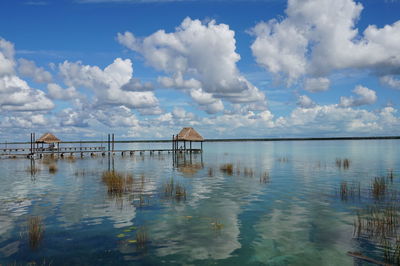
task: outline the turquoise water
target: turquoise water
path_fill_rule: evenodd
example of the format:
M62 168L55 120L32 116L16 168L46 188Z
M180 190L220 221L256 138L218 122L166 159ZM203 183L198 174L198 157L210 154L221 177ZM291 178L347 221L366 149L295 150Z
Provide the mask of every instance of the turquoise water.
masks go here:
M377 202L371 195L370 188L374 177L387 176L391 168L395 176L390 185L393 191L400 187L400 157L399 140L359 140L353 141L235 142L205 143L203 154L181 154L176 158L171 154L150 154L127 156L115 155L113 159L108 157L61 159L51 163L56 165L57 171L50 173L48 161L40 159L33 162L28 159L0 159L0 264L24 265L30 263L60 265L136 265L181 264L210 265L352 265L366 261L357 261L346 252L359 252L365 256L380 261L384 260L383 251L378 242L365 237L354 236L354 223L358 211ZM133 176L133 189L117 195L108 193L106 184L102 180L103 171L113 170ZM29 243L28 221L32 217L40 217L44 230L40 243L34 249ZM339 194L340 184L345 181L349 184L360 184L360 196L343 200ZM165 186L172 180L186 189L186 199L169 197L165 193ZM149 148L147 144L118 144L118 148ZM349 168L337 167L336 158L351 160ZM219 170L223 164L233 164L233 173ZM152 144L152 147L169 148L169 144ZM38 171L34 174L29 171L32 163ZM138 241L139 237L144 235L145 241Z

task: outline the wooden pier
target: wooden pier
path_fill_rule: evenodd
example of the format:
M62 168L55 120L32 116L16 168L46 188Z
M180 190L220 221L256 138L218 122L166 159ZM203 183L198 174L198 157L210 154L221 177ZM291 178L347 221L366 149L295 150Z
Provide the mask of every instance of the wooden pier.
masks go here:
M41 158L48 155L56 156L61 158L65 156L77 156L81 157L98 155L105 156L107 155L112 156L119 154L122 156L138 154L143 155L147 153L151 155L157 154L168 153L180 154L187 153L202 153L202 144L200 148L192 148L191 139L190 142L190 148L186 148L186 141L184 141L184 146L178 148L178 137L176 140L172 140L172 147L165 149L160 148L144 149L115 149L115 139L114 134L108 134L108 138L104 146L97 147L93 146L85 146L61 147L60 146L63 142L50 133L46 133L38 140L35 139L35 133L31 133L31 137L30 142L26 143L31 145L27 147L8 147L0 148L0 157L11 158L23 157L30 158ZM44 144L49 145L45 148ZM78 144L82 144L86 142L81 142ZM53 145L55 141L57 145ZM39 145L40 142L41 148Z

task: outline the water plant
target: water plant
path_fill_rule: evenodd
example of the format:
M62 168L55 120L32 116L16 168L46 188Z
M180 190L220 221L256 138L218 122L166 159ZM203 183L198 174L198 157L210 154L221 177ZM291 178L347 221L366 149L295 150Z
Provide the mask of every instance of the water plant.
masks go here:
M380 199L384 196L386 191L387 191L387 186L386 179L383 177L375 177L373 182L371 190L373 195L375 199Z
M58 171L57 165L53 163L54 164L50 164L49 167L49 173L54 174Z
M349 169L350 165L350 160L346 158L342 160L343 159L337 158L336 157L335 163L338 168L342 168L343 166L343 169L347 169L345 170Z
M132 191L133 184L134 182L133 176L129 174L123 174L116 171L105 171L102 175L102 181L107 187L109 195L115 196L119 196L123 194L124 193Z
M226 163L228 164L224 164L220 166L220 170L228 175L231 175L229 176L233 175L233 171L234 167L232 163Z
M214 221L215 222L211 222L212 228L215 230L219 230L223 229L224 225L224 224L220 222L216 217Z
M183 185L179 184L180 183L175 184L173 179L171 178L169 182L165 183L163 186L164 196L167 198L172 198L178 201L185 200L186 200L187 194L186 189Z
M213 177L214 175L214 169L210 167L209 169L208 167L208 175L209 177Z
M72 155L67 156L66 159L68 162L73 163L76 161L76 157L75 156L71 154Z
M359 200L361 197L361 187L360 183L356 184L348 184L347 181L343 181L340 183L339 194L342 201L346 201L350 199L354 199L353 200L357 197Z
M34 217L29 217L28 222L28 233L29 245L32 250L36 250L39 246L43 238L44 232L44 225L41 217L37 216L32 216Z
M249 168L245 167L244 170L244 176L247 177L253 177L254 173L252 168Z
M265 184L269 182L269 173L270 172L266 171L260 176L260 183L264 183Z
M147 245L149 241L147 231L143 228L141 228L136 231L136 245L137 249L142 250L147 248Z

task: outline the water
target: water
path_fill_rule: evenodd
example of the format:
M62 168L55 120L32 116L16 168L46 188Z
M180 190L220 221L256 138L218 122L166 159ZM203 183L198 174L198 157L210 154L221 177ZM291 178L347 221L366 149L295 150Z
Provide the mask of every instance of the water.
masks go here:
M156 265L160 264L235 265L354 265L355 259L346 252L359 252L368 257L383 261L383 251L377 243L365 237L355 237L353 225L357 211L376 202L371 196L369 188L374 177L387 175L389 170L393 168L394 178L391 189L399 188L400 140L359 140L351 141L234 142L204 143L204 154L180 155L176 162L171 154L138 155L121 157L118 153L113 160L106 157L78 158L74 161L61 159L55 163L58 170L54 173L49 173L47 161L36 160L34 167L41 170L32 174L29 170L32 162L27 159L0 159L0 265L12 264L23 265L29 263L63 265ZM134 189L120 195L109 194L101 174L109 169L131 174L134 179ZM27 223L30 217L40 217L44 227L43 239L35 249L30 246ZM361 185L361 198L342 200L338 191L342 181ZM186 188L186 200L165 195L165 186L172 178L174 182ZM351 161L349 169L336 166L335 158L347 158ZM149 148L147 144L117 144L117 148ZM232 163L234 167L232 175L220 170L222 164ZM159 143L150 145L169 149L170 144ZM142 243L136 239L144 235L146 240ZM270 175L263 179L265 171ZM355 261L360 264L366 261Z

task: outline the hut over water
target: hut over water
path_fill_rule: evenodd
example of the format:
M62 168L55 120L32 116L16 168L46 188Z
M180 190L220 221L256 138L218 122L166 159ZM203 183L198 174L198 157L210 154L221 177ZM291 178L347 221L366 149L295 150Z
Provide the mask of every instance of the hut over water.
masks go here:
M177 136L177 140L182 141L200 141L200 142L204 141L204 139L196 130L191 127L184 127L179 133Z
M56 136L51 133L44 133L40 138L36 140L37 145L38 147L40 143L42 144L42 148L44 148L43 145L45 144L49 144L48 148L51 149L55 149L56 147L55 145L57 144L57 150L59 147L59 143L62 141L56 137Z
M192 150L192 142L201 142L201 151L202 149L202 143L204 139L194 128L190 127L185 127L175 136L173 136L174 149L182 149L186 150L186 142L188 141L190 144L190 150ZM184 146L183 147L179 147L179 141L183 141Z

